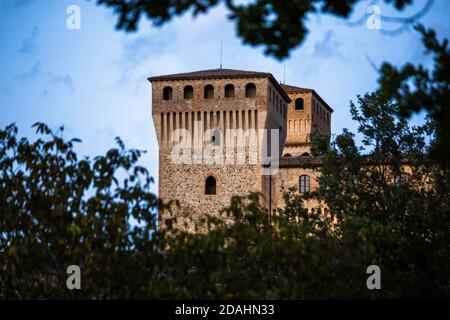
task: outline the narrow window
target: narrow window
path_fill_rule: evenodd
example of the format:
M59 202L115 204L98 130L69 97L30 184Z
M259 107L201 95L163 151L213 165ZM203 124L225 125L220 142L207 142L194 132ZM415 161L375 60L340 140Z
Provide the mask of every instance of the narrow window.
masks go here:
M295 101L295 109L296 111L303 110L304 108L304 100L301 98L297 98Z
M256 88L255 84L251 83L248 83L245 88L245 97L250 98L255 98L256 96Z
M212 176L208 176L205 182L205 194L208 195L215 195L216 193L216 179Z
M223 125L224 133L227 128L227 119L226 114L227 116L227 111L223 111L223 115L222 117L223 121Z
M214 87L211 85L206 85L204 88L204 98L206 99L210 99L214 98Z
M307 175L301 175L299 181L300 189L300 193L309 192L310 190L310 177Z
M225 98L233 98L235 94L234 91L234 86L231 84L227 84L225 87Z
M220 130L218 129L213 129L212 131L211 142L214 147L220 147L221 142L220 139Z
M189 99L193 99L193 87L190 85L188 85L184 87L184 99L191 100Z
M172 87L168 86L167 86L163 88L163 100L172 100L173 90L172 92Z
M161 119L161 140L162 142L165 141L164 125L164 113L161 113L160 117Z

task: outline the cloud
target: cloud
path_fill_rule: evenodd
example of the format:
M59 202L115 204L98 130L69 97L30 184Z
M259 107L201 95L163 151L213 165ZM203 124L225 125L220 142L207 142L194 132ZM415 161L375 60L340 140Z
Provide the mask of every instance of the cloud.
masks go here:
M6 88L1 88L0 91L1 94L5 96L10 96L11 90Z
M36 1L37 0L15 0L14 2L14 6L18 7L22 6L26 6Z
M63 75L56 75L51 77L51 82L58 84L62 84L68 88L73 94L74 92L74 82L72 76L69 74L67 73Z
M41 78L45 75L42 69L42 64L40 60L37 60L33 65L30 70L19 74L14 75L14 79L23 81L34 80Z
M39 29L36 25L32 30L31 35L23 40L22 43L21 47L19 50L20 53L27 54L35 54L37 53L39 48L37 42L37 38L39 30Z
M149 58L149 57L162 54L166 48L163 44L167 41L163 36L154 32L150 33L141 34L136 37L132 39L127 39L123 44L122 49L122 53L120 59L121 64L127 67L133 65L138 61L142 61ZM176 35L172 33L171 40L175 40Z
M165 67L170 66L175 67L178 63L170 58L177 54L171 52L172 47L167 44L171 43L168 39L173 40L177 38L177 34L170 28L165 32L156 32L155 30L145 31L135 36L127 35L123 41L120 55L115 61L115 65L117 66L119 73L117 81L115 85L117 88L122 89L126 87L133 88L135 95L137 91L144 89L143 86L147 85L146 79L149 75L155 61L161 67Z
M314 57L325 58L329 58L335 56L340 56L339 48L341 44L337 39L335 34L333 30L329 30L325 32L323 39L317 42L314 47L314 51L313 55Z
M1 2L3 2L0 6L2 7L0 8L6 9L10 8L14 9L28 6L37 1L35 0L13 0L8 2L4 1Z
M40 60L37 60L32 66L29 71L14 75L14 80L24 81L28 81L41 80L42 83L46 81L50 83L57 84L61 84L69 89L71 93L75 93L74 86L74 82L72 77L69 73L61 74L56 74L52 72L46 71L43 70L42 64ZM45 89L46 95L50 92L48 89Z

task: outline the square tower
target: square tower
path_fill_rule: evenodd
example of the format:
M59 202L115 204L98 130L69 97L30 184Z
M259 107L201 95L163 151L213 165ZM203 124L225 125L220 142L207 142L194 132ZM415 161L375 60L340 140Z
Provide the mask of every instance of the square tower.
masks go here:
M316 130L327 137L331 137L331 116L333 109L312 89L304 88L283 84L282 87L289 96L291 100L288 106L287 127L287 138L283 152L283 156L308 156L311 152L311 143L310 138L312 133Z
M215 214L230 204L231 197L235 195L247 195L253 192L260 192L265 195L267 186L262 175L263 167L259 156L251 160L246 148L245 159L238 159L239 144L229 143L225 133L227 129L255 129L257 133L262 129L276 129L280 133L279 144L280 156L286 138L287 108L290 99L281 86L270 73L224 69L209 70L152 77L148 79L152 84L152 115L157 135L159 147L159 197L165 201L178 200L181 207L172 209L171 214L177 218L177 226L194 232L192 221L206 214ZM222 155L222 160L212 162L206 157L205 148L211 146L218 147L211 152L215 155ZM259 151L264 141L257 135L257 147ZM180 149L180 139L193 148L185 148L186 144ZM183 160L175 156L182 148ZM169 213L164 213L158 219L170 218ZM235 154L234 161L226 161L232 158L230 152ZM244 135L244 140L248 141L249 137ZM196 149L200 145L203 151ZM233 141L238 142L234 136Z

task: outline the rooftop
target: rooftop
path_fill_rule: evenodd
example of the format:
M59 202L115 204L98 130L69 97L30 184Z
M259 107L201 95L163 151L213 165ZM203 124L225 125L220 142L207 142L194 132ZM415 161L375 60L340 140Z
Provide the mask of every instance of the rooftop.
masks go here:
M322 157L318 156L290 156L286 157L279 157L279 168L306 168L317 167L322 165ZM367 165L387 165L398 160L390 156L382 155L377 157L372 154L367 155L361 155L360 157L362 164ZM404 157L400 158L400 164L410 164L415 162L426 163L433 163L427 155L423 155L416 157ZM344 160L342 159L337 159L338 163Z
M263 72L249 71L244 70L222 69L210 69L208 70L202 70L198 71L165 75L155 76L148 78L149 81L168 80L180 80L203 79L229 78L255 77L269 77L273 74Z
M294 156L292 157L280 157L279 164L280 168L301 167L308 167L313 166L311 167L319 166L321 165L321 161L320 157L306 156Z
M310 88L306 88L289 85L285 84L281 84L282 88L288 93L307 92L313 92L314 90Z

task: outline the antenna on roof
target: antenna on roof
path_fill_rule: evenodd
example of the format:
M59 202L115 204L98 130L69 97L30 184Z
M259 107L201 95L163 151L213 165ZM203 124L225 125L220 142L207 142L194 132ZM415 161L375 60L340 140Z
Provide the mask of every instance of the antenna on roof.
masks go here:
M220 69L222 69L222 39L221 37L220 46Z

